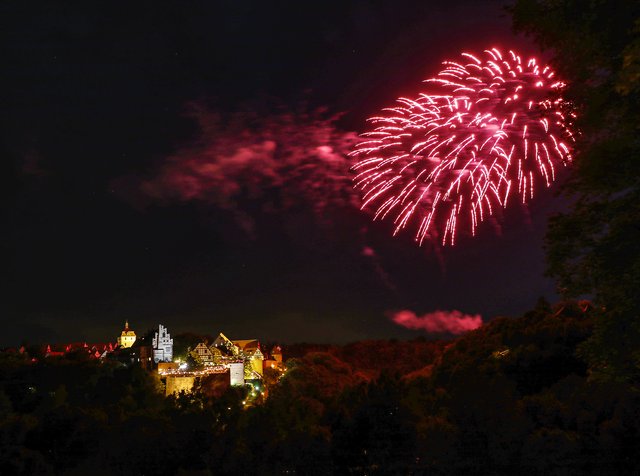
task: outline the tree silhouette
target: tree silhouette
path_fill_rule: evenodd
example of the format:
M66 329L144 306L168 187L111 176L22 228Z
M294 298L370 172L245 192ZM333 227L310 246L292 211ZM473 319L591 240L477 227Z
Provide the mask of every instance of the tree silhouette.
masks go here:
M640 4L633 0L597 1L586 2L579 0L518 0L512 10L515 28L533 36L541 46L552 50L555 66L569 82L568 95L578 109L577 127L580 133L576 147L576 159L563 191L574 199L572 209L551 219L546 241L549 274L556 277L560 291L567 297L594 296L599 316L593 336L583 347L583 352L590 362L594 377L640 382L640 303L637 297L640 286L640 163L640 10Z

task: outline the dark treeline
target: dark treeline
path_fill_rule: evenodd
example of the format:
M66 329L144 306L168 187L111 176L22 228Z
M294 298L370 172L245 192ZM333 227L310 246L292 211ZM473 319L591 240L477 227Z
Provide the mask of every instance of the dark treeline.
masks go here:
M164 398L158 377L140 369L86 360L80 357L33 362L24 355L3 353L0 364L0 431L3 474L249 474L512 474L517 467L525 474L638 474L640 457L634 450L640 437L640 395L627 384L591 379L587 364L575 352L593 334L593 308L569 301L552 308L542 300L534 310L517 319L500 318L469 334L450 342L400 341L373 341L309 351L287 361L287 371L278 384L272 385L265 403L243 410L243 391L232 388L218 398L208 398L206 389ZM381 362L379 373L371 372Z
M397 340L379 341L360 341L341 346L302 343L285 346L285 354L287 358L301 358L313 353L327 353L344 362L359 372L362 377L367 379L376 378L382 372L398 373L404 375L414 372L424 371L429 368L446 344L444 341L429 341L422 336L400 346Z

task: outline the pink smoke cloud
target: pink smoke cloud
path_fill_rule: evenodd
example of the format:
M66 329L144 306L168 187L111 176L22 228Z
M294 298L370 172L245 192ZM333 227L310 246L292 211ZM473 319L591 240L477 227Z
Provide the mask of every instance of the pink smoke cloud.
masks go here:
M401 310L390 315L391 320L397 324L403 327L416 330L420 329L430 333L448 333L458 335L479 328L483 323L481 315L468 315L456 310L448 311L443 311L439 310L419 316L412 311L408 310Z
M324 118L323 113L285 112L269 116L262 116L249 112L241 112L223 117L194 103L189 114L197 121L200 131L196 140L178 150L163 163L151 177L140 181L138 188L147 197L154 201L202 201L232 213L240 223L250 224L254 212L269 213L292 209L308 210L321 219L330 207L359 207L358 198L351 185L350 162L347 155L357 138L356 133L339 130L335 124L337 118Z
M374 249L369 246L363 246L361 253L362 256L371 257L375 257L376 255L376 253Z

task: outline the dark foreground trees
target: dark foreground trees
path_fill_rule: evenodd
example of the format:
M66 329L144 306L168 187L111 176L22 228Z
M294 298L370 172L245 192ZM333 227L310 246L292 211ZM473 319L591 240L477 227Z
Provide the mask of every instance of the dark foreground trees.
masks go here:
M518 0L512 11L516 29L529 33L544 47L553 53L554 65L569 82L568 93L576 105L578 114L577 127L581 132L576 147L575 161L570 170L571 177L563 190L575 200L571 210L552 219L547 237L548 272L557 279L561 292L566 296L590 295L594 297L598 311L595 332L581 350L589 360L594 377L640 383L640 256L640 3L636 0Z

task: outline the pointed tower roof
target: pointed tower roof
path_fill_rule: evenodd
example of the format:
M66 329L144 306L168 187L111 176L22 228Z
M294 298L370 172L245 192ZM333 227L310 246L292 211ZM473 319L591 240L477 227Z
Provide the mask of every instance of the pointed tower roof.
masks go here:
M133 331L129 326L128 318L125 322L125 326L121 333L121 336L134 336L136 335L134 331Z

